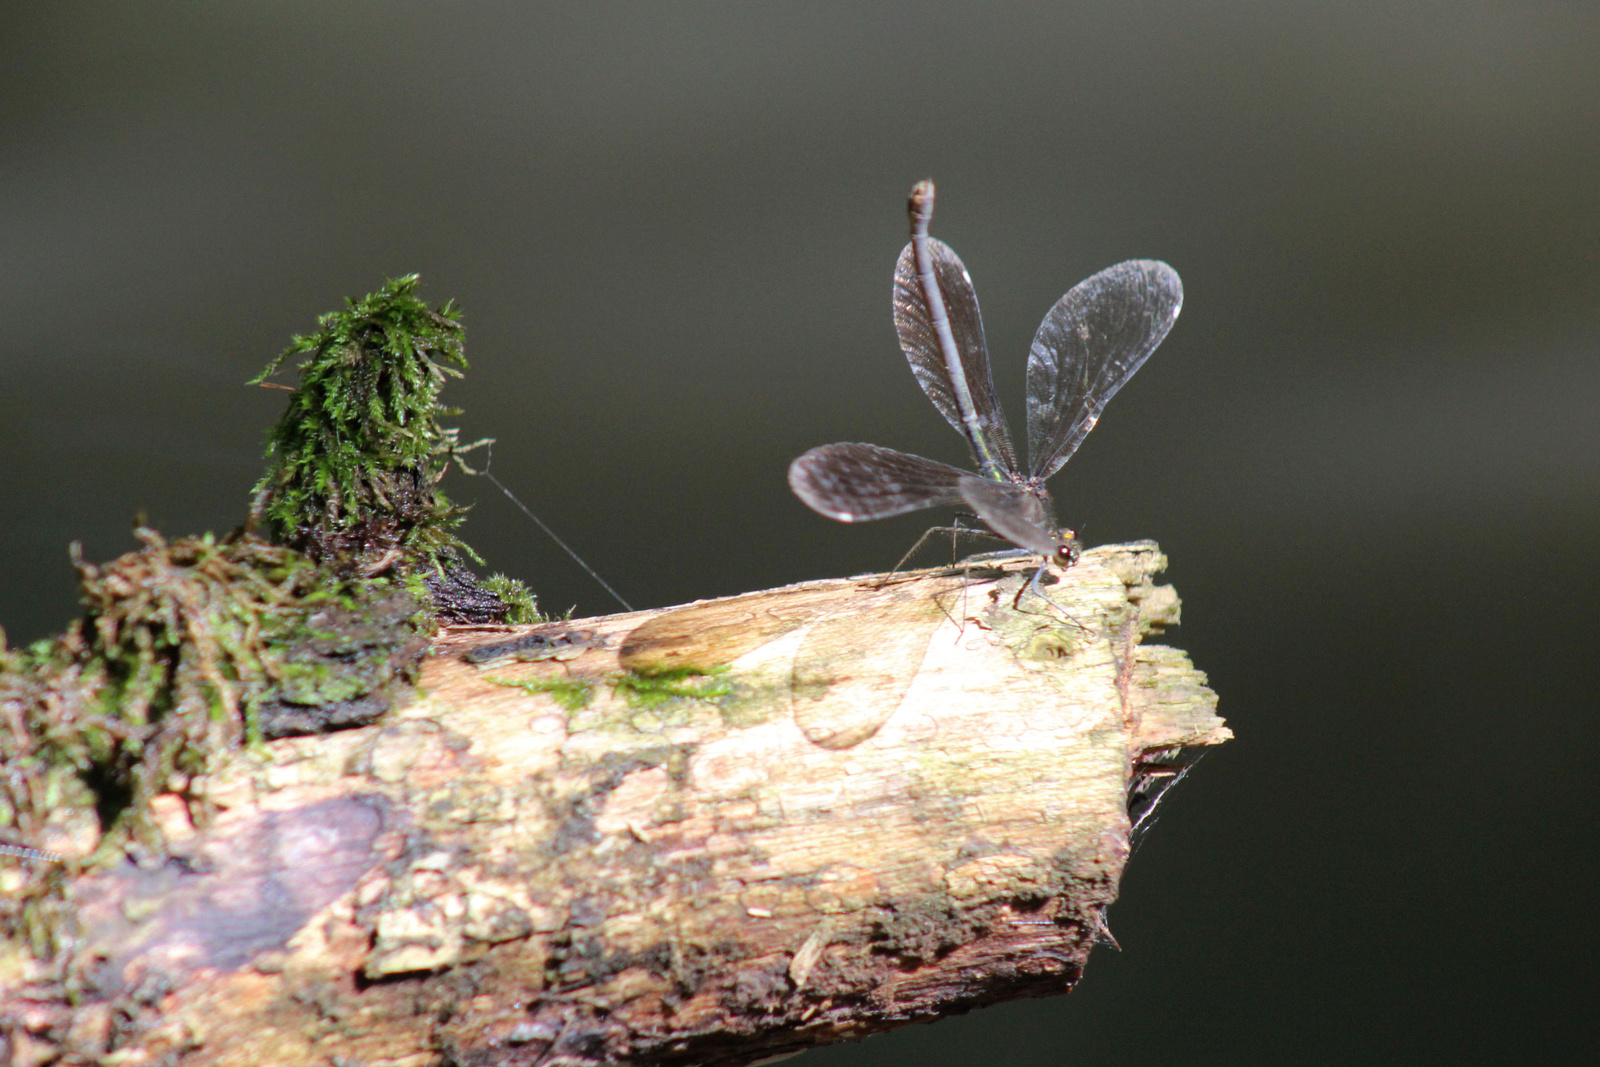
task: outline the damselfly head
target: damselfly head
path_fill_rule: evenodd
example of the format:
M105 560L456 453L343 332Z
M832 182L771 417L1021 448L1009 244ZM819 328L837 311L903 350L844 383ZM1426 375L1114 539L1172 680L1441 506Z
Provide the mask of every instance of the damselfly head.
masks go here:
M1063 528L1058 535L1059 543L1050 560L1063 571L1077 564L1081 555L1081 543L1073 530Z

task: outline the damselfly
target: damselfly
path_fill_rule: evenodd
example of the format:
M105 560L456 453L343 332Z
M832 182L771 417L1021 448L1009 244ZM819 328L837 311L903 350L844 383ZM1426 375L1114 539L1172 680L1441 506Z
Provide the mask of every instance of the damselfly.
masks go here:
M932 181L921 181L910 194L911 240L899 258L894 278L893 307L898 336L915 378L938 410L968 442L978 473L873 444L837 443L814 448L792 461L788 482L802 501L823 515L844 522L868 521L939 506L969 507L993 532L1045 560L1030 585L1035 589L1046 566L1069 567L1079 558L1080 544L1073 530L1057 528L1045 481L1069 459L1095 425L1106 403L1146 360L1169 331L1181 307L1182 287L1176 271L1158 260L1128 260L1097 273L1068 291L1045 317L1032 343L1026 371L1028 467L1019 464L1008 427L995 395L977 300L970 276L952 249L928 234L936 194Z

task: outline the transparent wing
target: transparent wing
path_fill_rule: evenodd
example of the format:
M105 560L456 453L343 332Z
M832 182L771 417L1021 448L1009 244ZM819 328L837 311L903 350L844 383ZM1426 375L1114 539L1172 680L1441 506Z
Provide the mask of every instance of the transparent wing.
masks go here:
M969 474L954 467L884 447L860 443L838 443L813 448L790 463L788 478L792 490L805 504L825 516L843 522L859 522L889 517L926 508L964 503L957 484Z
M958 484L962 500L996 533L1020 547L1045 557L1052 556L1061 542L1053 528L1053 518L1043 500L1034 494L1012 483L994 481L964 473Z
M1016 454L1003 413L996 399L976 295L970 277L958 256L945 243L929 237L936 279L944 301L979 426L991 451L1008 472L1018 472ZM918 281L912 244L908 244L899 258L894 278L893 309L899 341L916 379L937 409L963 437L967 435L943 355ZM975 460L981 464L982 449L969 439Z
M1178 273L1161 261L1132 260L1105 269L1075 286L1048 312L1033 341L1027 366L1027 417L1031 477L1042 482L1062 466L1094 426L1106 403L1145 361L1169 331L1182 305L1182 288Z

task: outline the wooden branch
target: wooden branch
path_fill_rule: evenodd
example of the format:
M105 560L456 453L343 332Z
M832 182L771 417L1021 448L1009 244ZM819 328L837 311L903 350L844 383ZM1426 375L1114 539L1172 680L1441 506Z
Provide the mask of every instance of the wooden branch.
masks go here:
M1093 549L1047 594L1061 610L1022 590L1032 566L824 581L672 609L512 630L461 629L441 634L414 704L371 728L272 743L192 786L221 810L202 830L176 795L161 800L172 859L83 879L71 892L82 933L77 1007L10 979L0 1012L10 1020L13 1062L41 1064L62 1053L120 1063L245 1064L739 1064L1018 996L1066 992L1080 976L1129 853L1129 789L1155 794L1172 750L1228 739L1204 679L1176 649L1140 645L1142 635L1177 621L1177 595L1149 580L1166 562L1152 542ZM468 663L463 654L522 636L524 658Z

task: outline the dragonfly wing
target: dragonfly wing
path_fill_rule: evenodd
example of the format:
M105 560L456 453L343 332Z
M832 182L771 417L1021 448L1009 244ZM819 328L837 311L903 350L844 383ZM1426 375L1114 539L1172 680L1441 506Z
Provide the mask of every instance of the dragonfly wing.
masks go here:
M1012 483L995 481L964 474L958 485L962 500L996 533L1022 548L1045 557L1052 557L1061 543L1053 527L1053 518L1043 501L1036 495Z
M955 252L938 239L928 238L935 275L945 306L979 427L989 449L1008 472L1018 470L1015 451L1003 413L996 399L977 299L969 274ZM899 259L894 277L893 310L899 341L916 379L937 409L968 441L976 461L982 463L983 449L970 439L918 278L912 243L907 245Z
M962 504L964 500L957 483L971 475L957 468L881 446L861 443L836 443L811 449L791 462L788 478L792 490L809 507L827 517L844 522L859 522L889 517L921 509Z
M1180 310L1183 290L1178 274L1164 262L1134 259L1105 269L1075 286L1048 312L1033 341L1027 366L1027 417L1031 477L1042 482L1066 462L1095 424L1106 403L1137 370L1167 334Z

